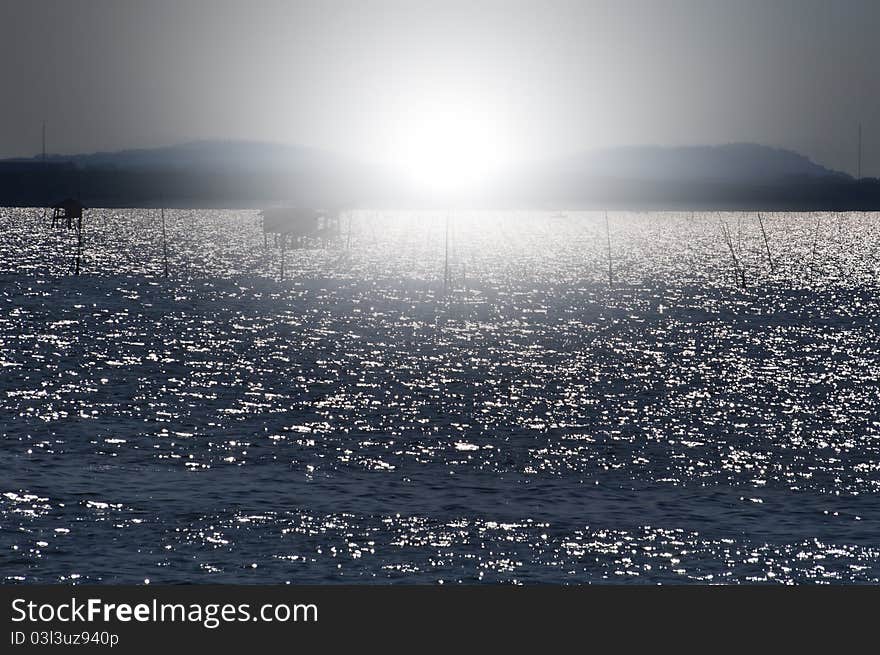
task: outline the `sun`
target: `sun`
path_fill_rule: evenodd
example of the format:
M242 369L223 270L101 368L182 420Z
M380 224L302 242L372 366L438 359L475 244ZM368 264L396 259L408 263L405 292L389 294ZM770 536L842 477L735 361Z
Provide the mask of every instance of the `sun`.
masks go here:
M460 104L436 104L424 106L400 116L395 125L391 156L392 165L400 175L421 190L437 193L450 193L477 190L499 171L505 160L505 143L500 137L497 124L490 112Z

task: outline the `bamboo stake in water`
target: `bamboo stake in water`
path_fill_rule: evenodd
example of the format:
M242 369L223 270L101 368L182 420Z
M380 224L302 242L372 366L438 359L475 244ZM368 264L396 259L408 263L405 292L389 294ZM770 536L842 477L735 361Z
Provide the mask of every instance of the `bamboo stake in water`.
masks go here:
M775 273L775 267L769 246L768 238L766 233L762 219L761 213L759 211L757 215L765 246L768 261L771 271L771 273Z
M742 224L743 214L739 214L737 218L737 243L736 247L738 252L742 253Z
M815 227L813 244L812 246L810 264L810 282L812 283L814 279L815 270L814 265L815 259L818 240L819 231L821 220L821 212L817 217L816 227Z
M445 224L445 240L444 263L444 275L443 294L446 295L448 290L449 268L449 233L450 223L449 214L447 212Z
M730 232L726 225L722 223L721 226L722 232L728 246L731 256L734 269L734 275L735 283L738 287L741 281L743 287L746 287L745 272L741 267L737 258L730 233Z
M82 216L80 215L77 221L77 247L75 265L75 273L77 276L80 275L81 266L82 244Z
M280 272L280 277L281 281L284 281L285 271L285 251L287 236L288 235L283 233L280 235L281 239L281 249Z
M168 278L169 274L168 255L167 244L166 225L165 220L164 207L162 207L161 210L162 237L163 249L164 277Z
M49 185L47 180L49 179L47 161L46 132L46 121L43 119L42 128L42 163L43 185L43 210L41 222L46 219L48 206L49 202L48 197L49 196L48 189Z
M728 246L731 257L731 261L733 262L734 281L738 286L738 268L736 262L735 254L732 247L728 234L726 226L723 222L719 221L719 226L721 230L725 242Z
M613 274L612 257L611 244L610 227L607 210L605 212L605 220L607 240L608 275L608 280L609 288L613 287Z

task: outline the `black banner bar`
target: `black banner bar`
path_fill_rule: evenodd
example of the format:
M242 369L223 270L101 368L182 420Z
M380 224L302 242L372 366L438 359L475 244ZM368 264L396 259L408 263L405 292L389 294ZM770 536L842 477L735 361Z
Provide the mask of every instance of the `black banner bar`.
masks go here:
M607 587L235 586L0 586L4 625L0 652L17 653L80 647L118 652L154 652L158 649L207 652L211 649L291 648L372 645L456 648L467 645L548 645L611 639L618 647L637 647L701 642L698 636L748 646L764 643L759 635L773 635L783 643L805 640L814 646L824 641L838 648L846 641L871 632L880 588L666 587Z

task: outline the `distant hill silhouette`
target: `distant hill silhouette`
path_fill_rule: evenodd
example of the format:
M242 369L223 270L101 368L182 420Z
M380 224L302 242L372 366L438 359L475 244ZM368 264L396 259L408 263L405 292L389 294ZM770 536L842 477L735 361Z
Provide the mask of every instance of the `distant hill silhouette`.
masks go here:
M49 159L54 162L71 162L85 169L113 168L135 170L234 171L238 172L280 170L298 172L320 169L331 171L350 166L352 162L333 153L311 148L253 141L197 141L182 144L148 149L140 149L61 156L52 154ZM39 161L39 157L33 159L24 161Z
M310 207L346 202L361 196L376 177L371 167L335 154L304 147L248 141L200 141L165 147L71 155L49 155L45 162L39 158L0 160L0 203L16 205L40 205L59 196L79 196L87 206L149 206L165 203L172 206L211 207L249 207L295 200Z
M818 178L833 177L849 179L847 175L820 166L801 154L788 150L748 143L728 144L729 145L672 147L643 146L623 147L593 151L551 162L546 168L550 173L572 175L584 178L610 178L635 180L708 181L732 183L761 183L789 181L793 178Z
M278 204L324 207L333 206L415 207L438 203L436 199L427 199L383 169L328 152L295 146L247 141L202 141L167 147L87 154L0 160L0 205L43 206L66 196L80 197L87 207L109 206L262 207ZM669 147L638 146L600 150L520 167L483 187L454 199L441 199L446 204L508 208L752 209L880 209L880 183L873 179L857 182L845 174L825 168L794 152L751 143L713 146Z
M822 167L797 152L755 144L739 143L729 145L673 147L637 146L599 150L522 167L511 174L505 183L510 192L504 196L505 206L522 206L651 210L880 210L880 184L875 180L856 181L850 175Z

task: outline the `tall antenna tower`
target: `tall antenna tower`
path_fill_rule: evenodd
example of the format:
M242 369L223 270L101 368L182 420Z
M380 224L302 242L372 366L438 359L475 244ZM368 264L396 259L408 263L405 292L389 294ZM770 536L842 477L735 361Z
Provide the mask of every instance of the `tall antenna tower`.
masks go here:
M857 176L857 180L861 182L862 176L861 172L862 164L862 126L860 122L858 128L858 155Z
M44 118L42 125L42 174L43 178L42 183L43 188L42 190L43 196L42 200L44 209L42 218L45 219L47 210L49 191L48 171L47 160L46 129L46 122Z

